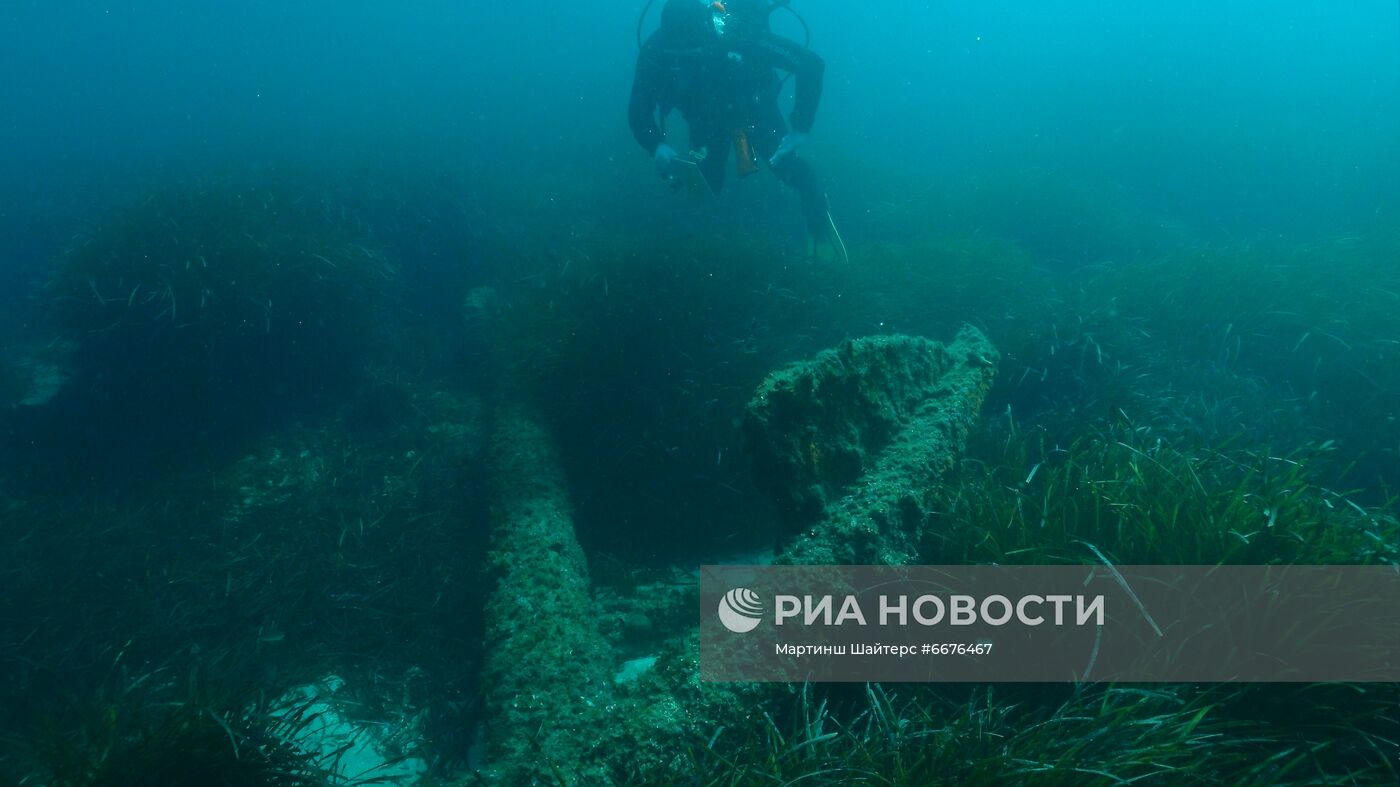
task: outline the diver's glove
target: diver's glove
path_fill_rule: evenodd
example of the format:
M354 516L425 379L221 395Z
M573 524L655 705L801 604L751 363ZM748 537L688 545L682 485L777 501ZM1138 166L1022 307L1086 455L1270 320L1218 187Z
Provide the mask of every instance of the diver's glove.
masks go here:
M808 136L806 133L793 130L788 132L781 140L776 151L769 160L770 167L778 167L784 159L795 153L800 146L804 144Z
M671 180L675 174L675 163L679 155L676 150L664 143L660 143L655 150L654 159L657 171L663 180Z

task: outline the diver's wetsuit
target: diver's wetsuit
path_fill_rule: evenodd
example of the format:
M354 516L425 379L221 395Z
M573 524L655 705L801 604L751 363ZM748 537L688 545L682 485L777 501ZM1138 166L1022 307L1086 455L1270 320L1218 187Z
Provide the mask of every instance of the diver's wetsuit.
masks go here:
M820 100L825 66L821 58L802 45L764 30L736 39L681 34L663 27L648 40L639 57L630 101L629 122L636 140L652 155L665 138L657 116L659 109L662 117L672 109L678 109L689 125L692 151L707 151L700 168L716 192L722 187L736 128L747 131L750 145L762 160L769 161L788 129L778 104L782 83L778 70L794 75L796 100L790 120L796 132L810 132ZM825 237L829 225L827 200L816 175L808 163L795 153L785 156L773 170L779 179L799 192L809 231L816 237Z

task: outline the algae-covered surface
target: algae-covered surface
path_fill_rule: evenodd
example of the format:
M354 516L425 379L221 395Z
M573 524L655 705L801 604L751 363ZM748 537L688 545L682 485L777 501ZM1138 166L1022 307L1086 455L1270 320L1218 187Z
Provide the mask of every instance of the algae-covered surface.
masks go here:
M808 241L799 199L763 165L700 206L671 191L625 128L638 8L601 4L401 4L395 5L110 3L91 11L18 3L0 13L7 121L0 124L0 757L0 786L441 785L1392 785L1400 781L1400 688L1390 684L1016 685L714 683L701 681L699 566L716 564L1393 565L1400 563L1400 216L1395 9L1363 4L1084 4L819 4L775 4L774 31L811 42L826 61L823 102L801 158L827 195L850 261ZM704 146L672 115L667 140L683 154ZM783 117L799 85L774 79ZM687 85L701 92L728 84L713 72Z
M492 448L494 529L487 561L496 583L486 607L485 642L491 643L483 672L492 719L490 731L500 779L523 782L546 772L598 776L587 763L594 746L586 731L600 729L611 707L612 657L597 628L598 615L584 554L578 543L564 478L552 439L530 408L505 406L497 413Z
M746 428L757 474L780 504L789 505L798 532L780 555L781 562L818 565L902 564L914 560L931 493L941 476L959 457L994 376L999 354L981 333L969 325L948 345L908 336L861 338L770 375L759 387L747 410Z

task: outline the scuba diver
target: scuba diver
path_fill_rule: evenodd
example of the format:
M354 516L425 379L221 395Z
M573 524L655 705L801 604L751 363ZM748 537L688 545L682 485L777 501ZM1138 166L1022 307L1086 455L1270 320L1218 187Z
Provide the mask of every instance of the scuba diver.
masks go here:
M638 143L653 156L659 175L674 183L681 166L697 166L712 193L722 189L731 148L736 156L736 170L741 177L758 172L761 157L780 180L798 192L815 256L825 247L843 261L849 257L831 218L827 198L812 167L797 154L813 125L821 96L825 65L821 58L803 45L772 33L768 19L777 8L787 6L787 0L731 0L722 3L703 0L666 0L659 29L641 46L630 99L629 124ZM672 109L679 111L689 127L691 153L683 158L667 141L663 122ZM778 76L780 70L795 79L795 106L786 123L778 103L787 79Z

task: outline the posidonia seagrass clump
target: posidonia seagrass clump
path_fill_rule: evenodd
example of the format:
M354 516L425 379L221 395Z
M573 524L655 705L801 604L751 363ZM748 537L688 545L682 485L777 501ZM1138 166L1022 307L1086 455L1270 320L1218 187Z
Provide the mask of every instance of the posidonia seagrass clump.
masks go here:
M63 697L49 706L48 724L7 742L6 773L20 783L38 783L66 787L121 787L125 785L221 784L231 787L348 787L350 780L336 778L334 760L294 742L299 730L315 721L299 707L275 713L257 686L231 678L242 665L230 658L207 658L203 671L180 672L167 666L146 671L113 670L114 675L101 687Z
M159 430L162 423L207 423L284 410L306 398L336 391L354 376L381 340L382 310L393 300L397 278L390 261L339 220L314 191L217 183L165 187L112 215L66 254L49 288L51 317L58 332L79 344L73 362L74 392L106 417L130 419Z
M27 381L23 379L18 370L0 360L0 408L14 407L26 397L29 389Z

